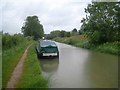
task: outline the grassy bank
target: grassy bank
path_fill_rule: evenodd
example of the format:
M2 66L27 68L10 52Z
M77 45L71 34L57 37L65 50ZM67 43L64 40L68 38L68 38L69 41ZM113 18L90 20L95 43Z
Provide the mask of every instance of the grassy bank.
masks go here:
M22 55L24 51L27 47L32 41L30 41L26 39L24 39L20 44L8 49L3 50L2 58L3 56L2 61L2 87L5 88L7 84L7 83L11 76L14 69Z
M67 37L61 38L59 37L52 39L58 42L64 43L72 45L79 47L86 48L90 48L86 46L86 45L88 41L88 40L87 36L83 35L78 35L76 36Z
M16 86L19 88L44 88L48 87L48 80L44 78L43 77L41 74L39 62L37 58L34 46L33 44L29 49L29 51L26 59L24 63L24 70L20 81Z
M86 45L84 44L88 42L88 38L84 35L78 35L76 36L66 37L62 38L58 37L53 39L53 40L64 43L72 45L79 47L84 47Z
M90 44L88 38L84 35L78 35L76 36L67 37L61 38L59 37L52 39L58 42L60 42L64 43L78 47L84 48L97 51L99 52L112 54L115 55L120 55L120 47L117 46L120 46L120 42L116 41L117 42L108 42L100 45L96 45Z
M108 42L103 44L96 47L95 50L98 51L105 53L107 53L116 55L120 55L120 49L119 45L120 47L120 42L116 41L117 42L112 42L108 43Z

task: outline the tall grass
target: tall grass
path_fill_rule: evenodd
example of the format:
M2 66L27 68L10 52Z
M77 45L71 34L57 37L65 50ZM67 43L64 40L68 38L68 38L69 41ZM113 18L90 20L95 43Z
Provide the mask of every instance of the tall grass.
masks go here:
M5 88L7 84L7 83L11 76L14 69L21 57L24 51L27 47L32 41L30 40L29 42L25 37L22 42L19 43L19 44L8 49L3 49L3 51L2 58L3 56L2 61L2 87Z
M39 62L37 58L35 50L34 45L31 47L30 47L27 57L24 63L24 68L22 76L19 83L16 85L18 88L47 88L48 86L48 80L44 78L43 77L41 74Z
M89 43L89 39L84 35L79 35L77 36L68 37L60 38L58 37L53 39L53 40L64 43L72 45L79 47L88 49L98 51L99 52L112 54L116 55L120 55L120 42L117 41L113 42L108 42L100 45L96 45L91 43Z
M59 42L68 44L73 45L79 47L85 48L89 48L88 41L88 37L87 39L86 35L79 35L75 36L67 37L61 38L59 37L52 39Z
M116 41L114 42L108 42L103 44L96 47L95 50L98 51L106 53L108 53L116 55L120 55L120 42Z

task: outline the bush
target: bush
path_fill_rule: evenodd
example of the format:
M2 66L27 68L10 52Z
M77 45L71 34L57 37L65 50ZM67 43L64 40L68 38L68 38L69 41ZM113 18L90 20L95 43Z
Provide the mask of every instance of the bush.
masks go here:
M117 55L120 55L120 49L119 45L120 47L120 42L116 41L114 42L108 42L98 46L96 49L98 51L109 53Z
M11 35L7 33L6 33L4 34L3 35L2 42L3 50L12 48L13 47L17 45L21 44L21 42L23 42L27 40L31 40L31 38L30 37L26 37L26 38L22 35L21 34L17 34Z

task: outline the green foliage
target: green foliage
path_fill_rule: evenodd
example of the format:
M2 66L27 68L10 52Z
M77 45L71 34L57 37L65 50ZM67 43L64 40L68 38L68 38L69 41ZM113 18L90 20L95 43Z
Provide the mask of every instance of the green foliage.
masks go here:
M95 50L97 51L104 52L117 55L120 55L120 49L119 45L120 47L120 42L116 41L114 42L110 42L112 43L107 42L101 45L97 46Z
M61 30L54 30L56 31L51 31L50 34L46 34L45 37L47 39L52 39L58 37L70 37L71 36L70 32L67 32L63 30L59 31Z
M62 30L60 33L60 37L65 37L66 31Z
M21 57L24 51L31 42L33 40L29 40L21 36L20 37L19 36L20 35L17 36L18 35L12 36L7 34L8 35L6 38L6 34L5 36L6 39L5 40L11 39L11 38L16 36L17 38L18 40L18 36L19 38L19 41L14 47L14 45L10 45L12 46L8 45L4 45L7 44L11 43L10 44L12 43L10 41L4 44L3 52L2 57L2 87L5 88L9 79L10 79L10 75L11 76L14 69ZM4 38L4 33L3 36ZM9 47L7 46L11 46Z
M80 31L79 29L78 34L81 35L82 33L81 29Z
M71 33L70 35L70 32L66 32L66 37L70 37Z
M37 16L28 16L26 19L25 24L22 28L22 33L23 31L24 36L33 36L35 40L36 40L43 37L44 35L44 31L42 23L41 25L40 22Z
M72 35L77 35L78 33L76 28L75 27L72 31Z
M92 2L92 4L89 4L87 8L85 10L86 13L90 15L85 17L87 18L82 18L84 19L80 21L83 23L81 27L81 31L87 34L90 39L90 41L94 44L101 44L107 42L112 42L120 40L120 36L118 32L119 32L120 28L120 18L119 20L120 16L120 11L119 13L120 7L119 2Z
M60 37L60 31L58 30L54 30L56 31L51 31L49 35L48 33L45 37L45 38L52 39L56 37Z
M20 42L24 42L26 39L22 36L24 35L19 34L9 35L8 33L4 33L6 34L3 34L2 39L2 46L3 50L11 48L20 44L22 43Z
M102 44L98 44L96 45L92 43L91 44L91 40L90 42L89 39L84 35L80 35L76 36L69 37L65 38L67 37L61 38L58 37L54 39L53 40L64 43L72 45L83 48L97 51L104 53L107 53L116 55L120 55L120 42L119 41L111 42L107 42Z
M32 45L29 50L28 55L25 61L24 66L24 70L21 78L19 83L17 85L18 88L47 88L48 86L48 80L43 77L40 70L40 65L38 60L36 54L34 47L36 46Z
M78 36L74 36L61 38L58 37L53 39L53 40L64 43L77 46L82 45L82 46L80 47L84 47L82 44L85 42L89 41L88 40L84 35L76 35Z

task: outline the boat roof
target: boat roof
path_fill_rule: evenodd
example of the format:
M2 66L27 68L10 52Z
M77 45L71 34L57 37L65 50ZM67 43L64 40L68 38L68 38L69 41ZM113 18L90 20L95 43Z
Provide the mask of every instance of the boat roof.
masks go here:
M40 45L41 47L52 46L57 46L55 42L51 40L40 40Z

